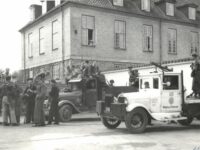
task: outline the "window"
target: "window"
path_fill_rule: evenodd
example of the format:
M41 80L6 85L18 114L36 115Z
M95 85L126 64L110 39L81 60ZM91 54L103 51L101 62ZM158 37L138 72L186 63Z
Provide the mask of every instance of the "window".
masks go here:
M55 64L54 66L53 64L52 72L53 70L52 75L53 79L58 80L60 79L60 65L59 64Z
M166 15L170 16L174 16L174 4L170 3L166 3Z
M119 6L123 6L124 4L124 0L113 0L113 5Z
M31 58L33 57L33 36L31 32L28 36L28 57Z
M159 89L159 79L157 78L153 78L153 88L155 89Z
M164 76L163 79L163 83L165 83L163 87L164 90L178 90L179 88L179 77L175 75L171 75L173 76ZM168 81L170 84L169 86L165 85Z
M190 9L188 11L189 15L188 13L189 19L194 20L196 20L196 9L194 8L189 7L188 9Z
M95 42L94 43L95 31L95 18L93 16L89 16L83 15L82 18L82 44L85 45L90 46L94 46Z
M58 21L56 20L52 22L52 50L57 50L59 46L58 40L59 40L58 34L59 36L58 31L59 27L58 26Z
M199 43L198 40L199 42L199 37L197 32L191 32L190 35L191 33L190 42L190 46L191 54L195 52L195 53L198 52Z
M29 78L33 78L33 70L30 70L29 73Z
M148 52L152 52L153 50L153 27L148 25L144 25L143 30L143 50Z
M150 12L150 0L141 0L141 8L142 10Z
M44 54L45 52L45 43L44 36L45 38L44 31L44 27L43 27L39 29L39 54Z
M168 29L168 53L176 54L177 52L177 33L176 29Z
M126 26L125 28L126 24L124 21L120 21L116 20L115 23L115 48L124 49L126 48Z

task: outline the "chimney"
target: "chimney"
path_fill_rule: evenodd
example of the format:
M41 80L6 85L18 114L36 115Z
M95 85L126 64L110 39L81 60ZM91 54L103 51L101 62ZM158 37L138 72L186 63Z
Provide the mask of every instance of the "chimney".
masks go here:
M32 4L30 7L30 21L32 21L38 18L38 17L42 15L42 6L40 5Z
M55 0L40 0L42 4L42 14L44 14L49 11L55 7Z

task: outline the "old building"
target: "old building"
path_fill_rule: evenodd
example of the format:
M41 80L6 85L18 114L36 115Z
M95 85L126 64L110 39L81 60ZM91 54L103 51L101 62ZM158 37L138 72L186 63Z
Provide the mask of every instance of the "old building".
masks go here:
M76 66L81 64L84 60L96 61L101 70L109 70L125 68L134 64L139 64L148 63L152 61L157 62L161 62L169 60L188 58L194 52L199 52L200 14L198 8L199 4L192 1L174 0L69 0L61 1L57 0L55 1L44 1L42 6L36 5L31 5L31 21L20 30L22 35L23 67L26 77L33 76L42 70L50 72L53 78L58 79L64 79L67 72L67 66L72 65Z

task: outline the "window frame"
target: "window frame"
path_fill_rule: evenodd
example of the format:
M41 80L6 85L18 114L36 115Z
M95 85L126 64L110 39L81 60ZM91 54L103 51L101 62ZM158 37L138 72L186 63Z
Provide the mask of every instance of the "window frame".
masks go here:
M167 16L171 16L171 17L175 16L175 5L172 3L166 2L166 14ZM172 9L169 7L173 6L172 11L173 12L169 11Z
M54 36L58 35L56 36L58 36L59 32L58 31L54 32L54 23L58 23L58 19L57 19L53 21L52 22L52 51L55 51L59 49L58 47L54 48L54 44L55 40L54 42Z
M33 36L33 33L32 32L28 34L28 58L30 58L30 59L33 58L33 41L31 40L32 38L30 38L30 36L32 37ZM31 44L31 51L30 51L30 44ZM30 55L30 54L32 54ZM30 53L31 52L31 53Z
M43 29L44 31L44 27L40 27L39 30L39 55L44 55L45 53L45 49L44 52L41 52L41 45L42 41L41 43L42 40L44 42L45 38L43 36L41 39L41 30ZM43 43L43 44L44 44L45 43Z
M126 50L127 49L126 44L126 21L124 20L115 19L114 22L114 48L120 50ZM124 40L123 38L124 42L124 47L122 48L119 46L118 48L117 45L116 40L117 42L116 38L116 34L117 34L116 30L115 26L116 28L115 23L117 22L123 22L124 24L124 33L117 33L119 34L123 34ZM120 46L120 43L119 44Z
M141 0L141 10L148 12L152 11L151 10L151 0ZM145 6L150 6L147 8L145 8ZM147 5L144 4L146 1Z
M188 17L190 20L196 20L196 8L193 8L193 7L188 7ZM193 13L195 13L193 14ZM194 12L193 12L194 11ZM193 16L194 15L194 16Z
M195 51L197 53L199 50L199 33L194 31L190 31L190 52L192 55ZM194 40L196 41L193 41L193 38L194 34L196 38L197 37L198 38ZM194 48L194 49L191 48L195 47ZM197 44L196 42L197 41Z
M123 7L124 5L124 0L120 0L122 1L120 3L115 1L116 0L113 0L113 5L116 6Z
M177 42L178 44L177 39L177 29L173 28L168 28L167 32L168 30L167 34L167 38L168 50L168 54L177 55L178 54L177 49ZM175 37L176 35L175 39L176 47L174 52L173 44L171 44L171 48L172 47L170 52L169 49L169 42L172 42L173 43L174 42L173 39L169 39L169 33L170 35L169 31L173 31L171 30L175 31ZM172 40L173 41L171 41L171 40Z
M83 14L81 16L81 44L82 46L95 47L96 45L96 36L95 38L96 34L96 27L95 23L96 19L95 21L95 16ZM94 22L93 37L93 42L90 46L88 36L88 32L90 29L86 27L86 28L83 27L83 21L82 20L85 15L86 19L86 25L87 27L87 17L92 17ZM83 31L86 30L87 30L87 43L86 45L83 41Z
M148 52L153 53L153 45L154 46L153 43L153 36L154 38L153 33L153 25L151 25L143 24L143 41L142 39L143 45L143 52ZM146 43L144 41L147 36L145 34L145 27L150 27L151 29L152 35L152 39L150 44L152 45L151 47L150 45L150 49L152 47L152 50L150 50L146 49L146 44L145 46ZM145 37L144 38L144 36L145 36Z

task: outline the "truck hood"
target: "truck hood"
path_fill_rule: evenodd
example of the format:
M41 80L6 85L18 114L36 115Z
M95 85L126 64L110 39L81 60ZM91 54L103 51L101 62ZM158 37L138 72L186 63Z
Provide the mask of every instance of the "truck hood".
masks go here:
M59 95L60 100L75 100L79 97L81 96L81 92L79 91L74 91L72 92L60 92Z
M130 101L133 101L143 99L143 100L145 99L149 99L153 98L158 97L159 93L158 90L151 89L153 90L149 89L148 90L144 91L146 90L143 90L139 92L125 93L123 93L118 96L122 97L126 97L130 103Z

